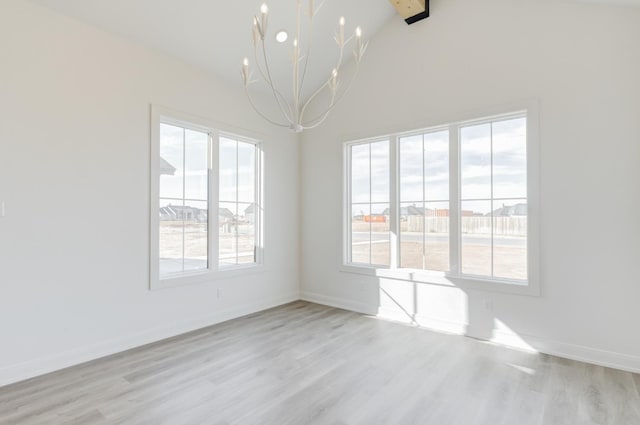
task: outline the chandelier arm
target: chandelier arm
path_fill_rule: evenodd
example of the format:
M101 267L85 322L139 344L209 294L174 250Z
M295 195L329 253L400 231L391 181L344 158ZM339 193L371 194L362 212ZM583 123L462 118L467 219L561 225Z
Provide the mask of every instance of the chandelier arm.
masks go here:
M297 125L300 121L299 94L300 92L299 69L300 63L299 64L300 46L301 24L302 0L298 0L297 3L296 26L296 35L294 40L293 63L293 76L292 80L293 86L293 106L295 110L295 122Z
M298 93L298 104L300 104L302 90L304 86L304 83L308 67L309 59L311 55L312 48L313 34L313 15L310 16L309 32L310 36L309 38L305 61L301 80L300 85L300 89ZM299 118L302 118L304 111L302 111Z
M270 123L277 126L282 127L289 127L289 125L287 124L283 124L276 122L269 118L260 111L256 106L253 101L252 97L251 97L247 86L245 86L245 92L250 104L255 111L257 113L264 119Z
M258 50L257 46L254 46L254 59L256 64L256 68L257 68L262 78L266 84L269 84L269 81L266 75L258 58Z
M321 115L315 119L311 120L306 124L302 124L304 130L310 129L314 129L320 125L325 121L329 114L333 109L333 108L337 102L334 102L334 98L335 96L332 97L332 102L328 109Z
M300 115L300 121L302 121L307 108L314 98L326 88L329 84L329 80L328 80L311 95L302 108ZM340 72L342 65L344 50L344 45L340 49L339 59L336 67L334 68Z
M266 68L266 73L262 69L260 65L260 61L258 59L257 47L254 47L254 55L256 59L256 63L259 70L263 78L267 84L271 89L282 114L283 114L287 121L293 123L292 116L293 118L293 111L290 104L286 101L284 97L280 92L275 86L272 79L268 62L265 43L263 38L262 43L262 48L265 70Z
M254 58L256 65L256 67L265 83L265 84L269 85L272 89L275 89L270 83L258 59L257 47L254 46ZM293 115L292 111L290 106L280 91L276 89L275 92L278 97L284 102L288 109L288 114L282 113L288 121L292 121L288 118Z
M340 102L343 97L347 94L356 78L359 70L359 62L356 63L356 68L353 75L344 91L336 98L335 94L333 95L329 106L325 111L315 118L308 121L307 124L302 124L305 129L312 129L316 127L321 124L325 120L336 104Z

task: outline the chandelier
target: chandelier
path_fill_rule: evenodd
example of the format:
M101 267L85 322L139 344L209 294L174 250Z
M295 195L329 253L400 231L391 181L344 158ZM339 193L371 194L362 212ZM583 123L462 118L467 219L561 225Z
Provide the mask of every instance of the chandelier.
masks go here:
M345 17L339 19L337 31L334 37L338 51L337 63L329 73L322 85L305 99L303 91L312 44L313 20L323 3L316 8L313 0L308 0L305 11L308 16L309 40L303 45L301 38L301 26L303 11L303 0L297 0L296 31L292 44L292 95L288 100L274 82L270 68L267 46L265 42L268 26L268 8L266 4L262 4L259 16L253 16L252 37L254 52L255 68L258 72L260 78L268 87L273 97L273 101L282 116L274 120L257 108L249 92L249 86L253 81L248 58L244 58L241 74L247 96L252 107L259 115L272 124L282 127L287 127L293 132L297 133L317 127L327 118L330 112L348 90L356 75L362 58L367 47L367 43L363 43L361 27L356 27L354 36L345 39ZM355 70L347 85L342 85L341 76L345 47L355 38L353 53L355 63ZM307 118L308 106L322 93L327 93L328 102L321 111ZM280 31L275 37L281 42L286 40L287 34Z

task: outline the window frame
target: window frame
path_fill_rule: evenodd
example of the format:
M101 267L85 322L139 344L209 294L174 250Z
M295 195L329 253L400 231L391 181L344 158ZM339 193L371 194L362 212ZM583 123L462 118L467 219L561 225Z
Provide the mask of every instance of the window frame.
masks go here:
M349 146L368 145L381 142L388 142L391 150L392 142L390 138L384 136L370 139L352 142ZM389 268L383 265L360 263L354 263L350 262L352 258L350 250L346 250L343 263L352 265L355 267L372 267ZM351 217L353 203L349 197L352 188L351 179L348 178L348 187L345 194L347 202L351 202L346 207L347 214ZM347 230L346 234L347 242L346 240L347 246L351 246L352 242L352 235L351 220L347 220ZM393 206L391 197L393 192L391 189L388 203L390 208ZM371 176L369 173L369 182L370 190L372 185ZM351 162L351 152L349 149L349 165ZM390 229L390 250L392 245L391 240L392 235ZM392 172L391 166L389 169L391 181L393 181L391 176ZM369 198L369 208L374 203ZM390 257L390 261L393 261L394 256L391 252ZM350 176L351 169L349 166L348 172ZM370 261L373 259L370 253ZM389 266L393 266L392 262ZM369 155L369 160L372 158Z
M248 131L228 128L205 119L152 104L151 109L150 147L150 182L149 215L150 219L149 238L149 289L154 290L214 281L218 279L262 272L264 266L264 235L263 174L264 164L263 143L256 137L241 135L237 132L248 133ZM208 269L176 273L164 278L160 276L159 239L159 229L160 221L157 209L160 195L160 127L162 123L208 134L208 213L207 218L208 240ZM240 142L253 144L256 148L255 191L255 263L219 266L219 216L219 137L227 137Z
M539 167L540 161L538 131L538 108L536 102L525 102L474 114L467 119L452 120L447 124L439 124L416 130L397 132L385 135L346 141L342 145L343 172L342 187L343 198L342 225L342 256L339 271L347 273L353 273L405 281L440 285L519 295L540 296L539 255L539 224L540 216L539 183ZM460 128L468 126L512 118L526 117L527 143L527 203L528 207L527 230L527 269L528 277L527 281L463 274L460 269L461 263L461 186ZM399 220L400 207L399 192L399 138L407 136L430 133L443 130L449 130L449 188L450 218L449 228L450 270L445 272L406 268L399 268L400 243ZM351 158L350 149L353 145L369 143L386 139L390 141L390 230L390 267L349 263L350 252L351 188L350 180L351 172Z

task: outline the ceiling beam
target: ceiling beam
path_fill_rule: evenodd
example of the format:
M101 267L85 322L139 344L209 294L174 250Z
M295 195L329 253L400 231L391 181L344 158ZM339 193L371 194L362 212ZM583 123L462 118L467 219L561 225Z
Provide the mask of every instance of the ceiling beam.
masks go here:
M395 8L399 14L405 21L409 25L426 18L429 17L429 0L388 0Z

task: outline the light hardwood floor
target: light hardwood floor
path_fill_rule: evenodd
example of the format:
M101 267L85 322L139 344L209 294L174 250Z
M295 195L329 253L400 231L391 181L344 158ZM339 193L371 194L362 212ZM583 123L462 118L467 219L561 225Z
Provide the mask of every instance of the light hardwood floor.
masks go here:
M445 335L305 302L296 303L252 315L0 389L0 425L45 425L159 424L184 425L262 425L345 424L530 425L575 424L640 425L640 376L620 371L540 354L533 354L499 347L459 336Z

